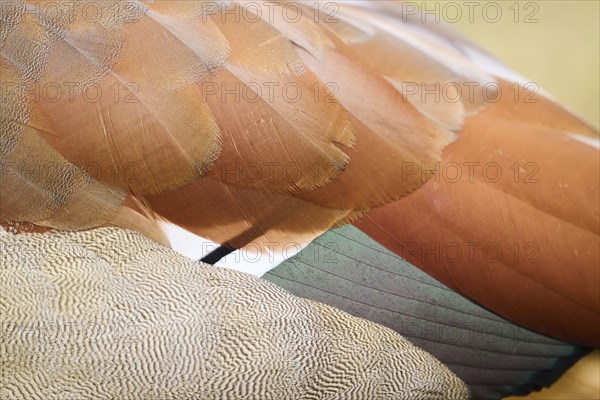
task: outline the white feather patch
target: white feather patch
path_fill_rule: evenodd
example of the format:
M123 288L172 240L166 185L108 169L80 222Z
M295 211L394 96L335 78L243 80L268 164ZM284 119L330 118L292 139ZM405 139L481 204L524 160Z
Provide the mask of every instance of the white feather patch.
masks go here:
M273 247L261 248L257 244L250 243L250 244L229 254L213 265L248 273L260 277L287 259L294 256L309 244L297 244L286 246L277 246L277 250ZM200 260L221 246L220 244L195 234L167 221L160 221L160 225L174 250L194 260Z
M577 134L569 134L570 138L587 145L596 149L596 150L600 150L600 137L593 137L585 136Z

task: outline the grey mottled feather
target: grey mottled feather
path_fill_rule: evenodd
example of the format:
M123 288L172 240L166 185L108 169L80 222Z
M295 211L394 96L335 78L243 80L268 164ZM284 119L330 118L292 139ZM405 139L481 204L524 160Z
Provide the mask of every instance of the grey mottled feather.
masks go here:
M543 336L517 326L468 300L381 246L355 227L348 226L326 233L295 257L287 261L263 277L299 296L319 301L394 329L417 345L433 354L469 385L474 397L478 399L498 399L508 395L528 393L549 385L589 350Z

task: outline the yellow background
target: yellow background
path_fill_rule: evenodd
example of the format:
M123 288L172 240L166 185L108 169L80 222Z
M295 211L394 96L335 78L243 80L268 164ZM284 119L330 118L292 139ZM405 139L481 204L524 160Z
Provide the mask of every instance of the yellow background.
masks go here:
M473 22L468 21L468 8L463 7L462 17L454 25L517 72L534 82L556 97L564 104L582 115L598 129L600 122L600 2L596 0L580 1L519 1L520 15L516 24L514 20L514 11L508 8L517 2L515 0L497 1L503 11L502 18L496 23L487 22L483 17L483 11L479 12L475 9ZM534 17L539 23L524 23L525 17L535 9L530 6L526 9L526 3L536 3L538 10ZM483 1L478 9L482 9L484 4L491 1ZM456 1L458 5L463 5L465 1ZM489 17L495 17L490 8ZM446 13L453 18L449 8ZM440 8L445 3L440 2Z

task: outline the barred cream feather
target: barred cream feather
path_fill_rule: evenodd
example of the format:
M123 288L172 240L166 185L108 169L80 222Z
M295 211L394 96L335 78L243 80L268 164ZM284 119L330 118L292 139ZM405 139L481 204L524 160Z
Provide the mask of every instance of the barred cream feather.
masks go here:
M149 400L182 399L254 399L258 400L325 399L353 399L388 400L407 399L468 399L466 386L440 362L393 331L325 305L295 297L275 285L250 275L194 262L131 231L104 228L80 233L0 234L0 313L1 317L0 350L1 399L140 399Z

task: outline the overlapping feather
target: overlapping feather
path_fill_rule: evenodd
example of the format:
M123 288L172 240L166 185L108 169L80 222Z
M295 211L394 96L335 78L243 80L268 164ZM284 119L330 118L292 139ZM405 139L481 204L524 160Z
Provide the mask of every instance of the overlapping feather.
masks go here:
M564 339L597 345L599 306L595 270L598 260L598 151L584 143L596 140L598 134L557 105L537 95L535 105L507 100L507 79L515 78L486 54L446 28L420 24L389 3L340 4L334 17L324 13L326 5L294 4L301 16L293 22L280 16L287 2L272 3L273 13L252 2L172 1L67 2L58 7L15 0L3 3L1 42L2 117L0 143L0 220L5 224L28 222L49 228L84 229L108 224L135 229L164 242L169 240L161 222L167 220L198 236L195 247L208 240L236 249L252 249L268 259L281 259L291 243L297 251L320 234L382 205L357 226L399 254L405 240L441 244L461 240L534 242L548 250L536 269L506 260L491 267L478 252L476 261L460 268L406 257L445 283L518 323ZM495 184L479 181L456 183L427 180L442 162L496 162L504 171L530 163L539 167L539 185L526 186L511 181L507 173ZM437 84L450 84L457 92L467 84L496 83L491 92L504 92L502 101L490 101L479 94L456 102L421 97L424 91L440 92ZM580 169L594 175L581 178ZM551 249L557 243L564 243L563 249Z
M354 27L351 8L342 19L323 16L305 5L297 5L302 17L293 23L281 17L286 3L275 4L271 19L264 10L239 1L223 11L221 3L173 1L141 2L77 2L46 9L33 2L9 1L2 46L3 86L11 112L4 112L3 164L13 171L3 175L3 222L26 221L49 227L75 229L110 224L151 228L155 217L177 222L186 229L212 241L241 247L254 240L266 252L265 242L289 242L286 230L298 232L304 244L330 227L368 209L407 195L424 183L420 177L397 175L398 164L409 163L426 170L439 160L442 148L454 138L447 125L457 126L456 116L450 125L441 117L430 118L431 112L422 113L389 82L384 72L393 66L377 68L360 57L364 50L378 51L382 34L403 49L403 55L432 66L431 79L447 70L434 59L370 23ZM256 212L273 204L282 209L296 210L282 218L275 213ZM144 209L124 220L122 208L133 202ZM197 193L224 193L223 202ZM36 196L35 207L17 200ZM62 169L51 173L50 163L60 164ZM357 34L366 48L355 47ZM210 221L201 211L210 209ZM240 200L250 195L252 202ZM75 174L78 180L65 178Z

